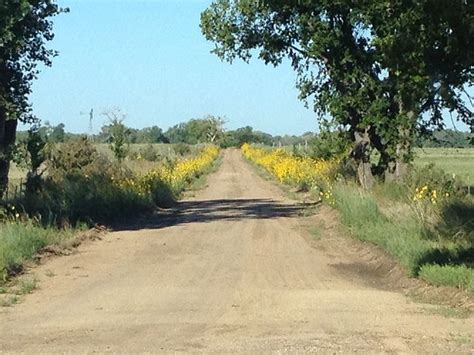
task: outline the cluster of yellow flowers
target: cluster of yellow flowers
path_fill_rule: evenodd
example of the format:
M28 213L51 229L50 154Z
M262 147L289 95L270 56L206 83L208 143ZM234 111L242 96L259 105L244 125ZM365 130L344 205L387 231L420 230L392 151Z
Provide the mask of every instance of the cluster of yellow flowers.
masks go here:
M265 169L277 178L280 182L297 187L303 190L320 189L320 198L325 200L331 204L334 204L334 198L332 192L332 184L335 179L339 169L340 163L338 159L325 160L294 156L279 148L270 150L252 146L245 143L242 147L242 151L245 157Z
M174 163L161 165L141 176L134 178L130 178L114 182L123 188L130 189L136 192L141 196L146 196L150 195L158 189L163 188L167 188L174 193L178 193L184 189L194 178L202 174L206 169L210 167L219 154L219 149L215 146L208 146L203 149L197 157L180 160Z
M417 202L418 201L428 201L432 204L437 204L439 200L441 194L441 198L449 198L451 193L447 192L439 194L437 190L429 187L430 186L426 185L423 186L415 189L415 192L413 197L413 201Z

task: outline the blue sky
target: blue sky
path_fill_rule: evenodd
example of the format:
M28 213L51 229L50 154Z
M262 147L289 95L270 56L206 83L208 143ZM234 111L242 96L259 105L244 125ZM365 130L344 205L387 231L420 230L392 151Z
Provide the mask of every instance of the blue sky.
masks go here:
M59 4L69 7L72 12L55 17L55 38L48 46L61 52L51 67L43 70L34 85L31 100L36 115L52 124L65 123L67 131L86 132L88 127L87 116L81 116L80 112L94 108L97 114L112 107L118 107L128 114L126 124L132 127L143 127L155 125L165 128L186 120L212 114L226 117L228 129L249 125L273 134L297 134L316 129L316 115L297 99L298 92L295 86L295 75L288 64L277 68L266 66L256 58L249 64L237 61L231 65L221 61L210 52L213 45L205 40L199 29L200 13L210 4L211 0L157 0L153 1L121 0L60 0ZM105 121L105 117L96 114L93 130L98 130Z
M44 69L34 84L31 99L35 115L53 124L65 123L67 130L73 132L88 132L88 116L79 114L95 108L94 131L98 131L106 121L101 112L116 107L127 113L126 125L138 128L157 125L165 129L178 123L209 114L226 117L226 128L231 129L247 125L274 134L301 134L307 131L315 131L317 126L315 114L298 99L298 92L295 86L295 75L288 63L276 68L265 65L255 58L248 64L236 60L232 65L222 61L210 52L214 45L205 40L199 29L200 13L210 4L212 0L58 0L59 4L70 8L71 12L55 17L55 38L48 46L59 51L59 56L54 59L53 67ZM467 126L456 122L457 129L467 130ZM452 127L451 121L446 117L447 126Z

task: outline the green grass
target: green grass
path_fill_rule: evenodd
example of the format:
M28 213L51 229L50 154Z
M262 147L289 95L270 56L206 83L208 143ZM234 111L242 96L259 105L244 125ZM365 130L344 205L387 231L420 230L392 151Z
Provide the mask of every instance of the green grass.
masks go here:
M359 239L372 243L381 247L394 257L404 266L411 276L418 276L435 285L442 285L458 287L474 293L474 270L469 267L472 260L473 247L469 239L430 238L421 222L414 216L409 207L405 202L392 201L387 211L382 209L380 199L377 194L364 192L360 190L355 186L340 184L334 188L336 207L341 213L342 222L348 227L352 234Z
M474 293L474 270L463 265L457 266L446 265L426 264L421 267L419 275L423 279L434 285L440 286L444 285L448 286L455 287L469 291Z
M415 158L414 162L415 166L422 166L433 163L436 166L444 170L450 174L455 174L461 178L466 184L474 185L474 148L420 148L415 150Z
M362 240L367 241L380 246L390 254L395 257L409 270L412 275L416 275L420 260L430 249L430 244L420 238L421 230L418 224L412 220L408 220L402 224L393 222L382 213L374 197L374 196L358 191L355 187L345 186L340 185L335 188L334 193L336 200L336 207L341 213L343 223L348 226L353 235Z
M10 223L0 224L0 284L8 280L10 276L21 272L25 263L33 258L40 249L48 245L57 245L73 237L80 229L70 229L44 228L36 225L32 222L18 223Z

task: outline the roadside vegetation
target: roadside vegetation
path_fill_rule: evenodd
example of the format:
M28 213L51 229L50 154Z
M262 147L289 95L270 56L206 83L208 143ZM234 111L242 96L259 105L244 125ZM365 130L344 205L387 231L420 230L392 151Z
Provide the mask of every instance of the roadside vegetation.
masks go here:
M158 207L168 207L196 180L211 170L215 161L219 154L219 148L213 145L205 145L182 148L171 151L165 150L170 154L151 156L147 146L143 154L140 147L137 155L131 155L125 162L124 157L114 155L118 151L122 156L124 149L112 146L109 153L101 153L93 143L85 137L61 144L44 141L37 131L32 130L25 139L18 142L15 153L15 162L27 172L21 192L8 199L0 206L0 283L7 281L11 275L15 275L21 272L26 261L31 260L38 251L49 245L60 245L84 229L99 224L107 224L154 210ZM142 154L151 159L143 159Z
M356 238L378 245L400 262L410 276L419 277L432 284L456 287L474 293L474 198L467 195L460 180L432 166L427 166L420 168L412 167L402 182L378 183L370 192L360 188L356 183L354 167L340 157L326 160L298 155L284 150L244 145L242 151L245 157L252 162L262 167L280 182L292 186L295 190L310 193L315 200L323 202L337 209L340 213L342 222Z

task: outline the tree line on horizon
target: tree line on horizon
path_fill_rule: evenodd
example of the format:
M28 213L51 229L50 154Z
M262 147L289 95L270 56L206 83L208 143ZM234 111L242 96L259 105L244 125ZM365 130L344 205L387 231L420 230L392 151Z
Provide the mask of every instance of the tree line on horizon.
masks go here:
M249 125L232 130L225 130L221 127L213 127L208 118L192 119L178 124L164 130L156 125L142 128L127 127L123 122L117 122L123 125L127 144L177 144L182 143L192 145L202 143L214 143L223 147L239 147L246 143L262 144L269 146L314 146L322 138L320 134L309 131L299 135L275 135L257 130ZM432 132L428 135L418 137L414 143L416 147L432 148L466 148L473 147L470 143L471 136L470 132L451 129L440 129ZM82 138L87 134L67 132L64 122L54 126L47 121L36 130L42 138L52 143L65 143ZM96 143L110 144L111 138L111 129L113 122L102 126L100 132L89 137ZM17 143L28 139L28 131L18 131L17 136ZM215 132L215 136L212 142L209 131ZM338 135L333 132L334 136Z

